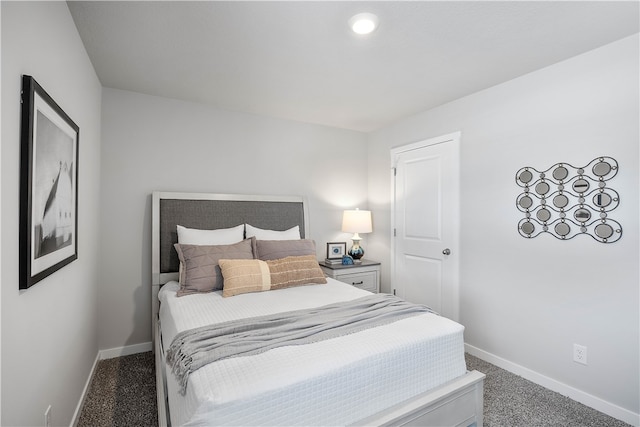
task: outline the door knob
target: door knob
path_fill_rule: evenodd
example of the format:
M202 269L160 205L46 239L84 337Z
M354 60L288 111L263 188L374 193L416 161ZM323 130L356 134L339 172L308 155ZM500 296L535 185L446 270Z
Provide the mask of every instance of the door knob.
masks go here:
M450 249L448 248L445 249L441 252L445 255L450 255L451 253Z

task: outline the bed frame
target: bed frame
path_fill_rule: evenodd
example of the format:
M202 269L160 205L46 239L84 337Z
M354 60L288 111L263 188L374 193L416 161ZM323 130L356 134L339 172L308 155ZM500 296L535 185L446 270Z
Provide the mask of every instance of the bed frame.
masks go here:
M226 228L246 223L265 229L284 230L299 225L302 237L309 236L308 208L303 197L192 193L154 192L152 198L152 334L154 345L158 402L158 418L160 427L170 425L170 410L167 399L165 354L161 336L161 327L158 316L159 306L158 293L161 286L171 280L177 280L179 263L173 245L177 240L176 225L204 229ZM485 375L477 371L472 371L454 380L399 404L383 410L355 424L375 426L417 425L422 426L483 426L483 383Z

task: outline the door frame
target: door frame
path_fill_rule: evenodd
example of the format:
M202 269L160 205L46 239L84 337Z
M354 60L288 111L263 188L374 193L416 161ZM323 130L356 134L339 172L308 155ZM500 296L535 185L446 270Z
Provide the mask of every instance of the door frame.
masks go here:
M446 262L453 264L451 282L453 286L451 290L452 306L452 320L459 321L459 282L460 274L459 269L460 263L460 150L461 131L452 133L391 148L390 152L391 162L390 174L391 190L391 214L390 239L391 243L390 286L392 293L396 295L396 237L395 233L396 225L395 211L396 195L396 155L438 144L452 143L452 155L454 159L453 171L451 172L452 186L456 191L452 198L452 221L453 225L452 242L448 247L453 251Z

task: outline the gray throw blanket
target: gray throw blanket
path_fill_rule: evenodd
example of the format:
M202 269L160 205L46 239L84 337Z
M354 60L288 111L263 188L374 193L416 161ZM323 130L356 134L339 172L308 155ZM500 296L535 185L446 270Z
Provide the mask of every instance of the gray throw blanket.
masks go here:
M386 294L374 294L349 301L336 303L314 308L287 312L253 318L236 320L197 328L179 333L174 339L167 352L167 360L181 387L181 394L185 394L189 374L210 363L227 358L254 355L279 347L306 344L350 334L374 327L390 323L409 317L434 311L425 306L409 303L395 296Z

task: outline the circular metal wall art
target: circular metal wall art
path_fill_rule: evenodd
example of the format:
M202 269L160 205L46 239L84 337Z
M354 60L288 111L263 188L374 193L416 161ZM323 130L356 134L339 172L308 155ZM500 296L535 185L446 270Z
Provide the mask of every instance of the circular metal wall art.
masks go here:
M613 243L622 237L622 226L609 216L610 212L618 207L620 200L618 192L609 186L609 181L617 175L619 169L618 162L610 157L603 156L593 160L583 167L575 167L567 163L558 163L545 170L540 171L532 167L524 167L517 171L515 179L516 184L523 189L516 199L516 208L526 216L518 222L518 233L526 238L533 238L545 232L561 240L567 240L579 235L588 235L601 243Z

